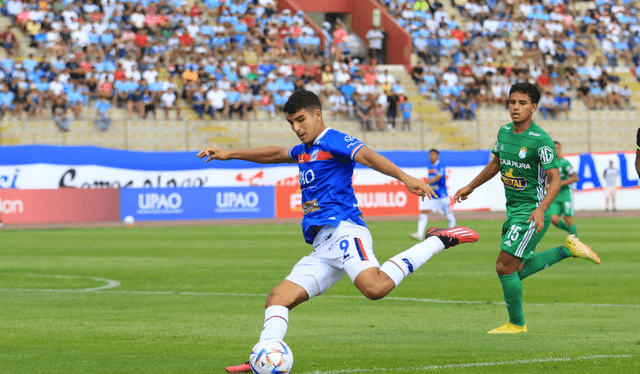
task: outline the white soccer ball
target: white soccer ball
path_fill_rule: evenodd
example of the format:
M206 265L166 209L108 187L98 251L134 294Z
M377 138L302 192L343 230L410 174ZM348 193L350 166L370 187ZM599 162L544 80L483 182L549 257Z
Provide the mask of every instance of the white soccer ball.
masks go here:
M130 227L134 225L135 220L130 214L123 219L124 224Z
M293 353L287 344L283 341L276 339L269 339L258 343L253 348L250 355L250 364L252 369L255 374L289 374L293 365Z

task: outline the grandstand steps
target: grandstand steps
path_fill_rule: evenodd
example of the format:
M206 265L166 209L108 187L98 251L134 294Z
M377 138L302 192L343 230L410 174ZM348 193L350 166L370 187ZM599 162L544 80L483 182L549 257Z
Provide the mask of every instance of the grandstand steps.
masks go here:
M188 137L186 129L182 123L177 121L155 120L139 120L137 121L128 121L124 122L126 127L128 148L132 150L149 151L183 151L187 150L187 143Z
M452 1L443 1L439 2L443 5L443 9L446 13L450 19L460 19L460 14L456 7L452 5Z
M188 150L200 150L208 147L213 146L225 149L241 149L250 147L248 133L250 124L245 121L218 121L196 120L187 122Z
M52 120L29 120L9 117L0 122L0 144L6 145L29 144L73 145L93 145L107 148L126 149L145 151L195 151L211 146L216 146L225 149L239 149L270 145L291 146L300 142L287 124L281 118L261 120L174 120L133 118L129 120L114 119L109 129L105 132L101 131L91 118L77 120L71 119L69 132L61 132ZM363 132L358 122L345 119L327 119L327 124L334 129L353 135L375 150L423 150L432 148L459 150L493 148L499 127L511 121L505 109L483 109L478 110L476 119L468 121L451 121L449 112L435 112L421 120L412 119L411 131L401 131L401 120L397 120L396 132ZM568 118L561 116L555 120L534 117L553 139L562 142L565 153L581 153L591 151L614 151L633 149L633 141L637 127L635 111L606 110L600 111L590 111L575 109Z

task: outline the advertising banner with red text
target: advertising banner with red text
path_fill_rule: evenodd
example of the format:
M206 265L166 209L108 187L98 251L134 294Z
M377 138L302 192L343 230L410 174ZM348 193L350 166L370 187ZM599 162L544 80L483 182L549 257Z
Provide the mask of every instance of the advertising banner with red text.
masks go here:
M3 223L12 224L47 223L75 222L120 221L120 189L87 189L63 188L59 189L32 190L28 189L0 189L0 211Z
M354 188L359 207L365 217L378 216L411 215L417 215L419 211L419 197L407 191L403 184L372 185L366 185L354 186ZM302 196L299 186L276 186L276 218L302 218L301 206L302 204Z

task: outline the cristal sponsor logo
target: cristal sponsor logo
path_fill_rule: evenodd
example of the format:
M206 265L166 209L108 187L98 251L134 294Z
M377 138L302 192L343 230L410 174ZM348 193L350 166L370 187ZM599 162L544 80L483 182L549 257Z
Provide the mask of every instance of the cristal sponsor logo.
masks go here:
M529 135L536 136L540 137L538 136L541 136L541 134L535 133L530 131L528 134Z
M23 213L24 209L24 204L22 200L16 199L17 200L0 199L0 213L7 214Z
M182 202L182 198L180 194L176 192L168 194L160 193L138 193L138 214L175 213L182 213L184 209L181 209Z
M374 192L356 193L356 197L358 201L358 206L362 208L389 208L402 207L406 206L408 198L405 192L399 191L401 192Z
M521 169L531 169L531 167L529 164L525 163L521 163L507 159L500 159L500 163L504 165L510 166Z
M513 176L513 169L511 169L505 173L501 173L501 177L503 184L507 187L517 190L524 190L527 185L526 179L522 177L517 177Z
M259 212L259 197L257 193L252 191L245 193L229 191L225 192L220 192L216 193L216 207L215 212Z

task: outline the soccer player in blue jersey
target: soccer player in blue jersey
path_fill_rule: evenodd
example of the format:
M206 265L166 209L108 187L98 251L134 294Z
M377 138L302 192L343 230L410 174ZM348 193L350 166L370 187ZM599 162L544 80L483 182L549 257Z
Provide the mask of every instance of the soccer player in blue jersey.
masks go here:
M428 223L428 214L429 210L445 215L449 223L449 228L456 227L456 220L450 208L449 197L446 188L446 167L439 159L439 151L432 148L429 152L429 158L430 162L428 166L428 183L436 194L436 198L429 200L422 200L420 203L420 213L418 223L418 232L408 234L416 240L423 241L424 233Z
M435 196L432 189L422 180L409 176L389 160L370 149L356 138L327 127L323 121L321 104L317 95L309 91L302 90L294 93L288 100L283 109L287 119L301 143L291 148L272 146L241 150L224 150L214 147L199 151L198 157L207 161L238 159L266 164L297 163L299 168L299 179L302 195L302 229L305 242L313 246L313 252L299 261L288 276L270 292L266 302L265 323L259 340L274 339L283 339L288 329L289 310L315 296L321 295L347 274L356 287L368 298L374 300L385 297L407 276L440 251L458 244L476 242L479 234L465 226L448 229L432 228L427 232L423 241L393 257L380 266L373 251L372 238L359 209L352 185L353 170L356 162L402 181L409 192L430 198ZM249 362L225 368L230 373L250 373L251 369Z

